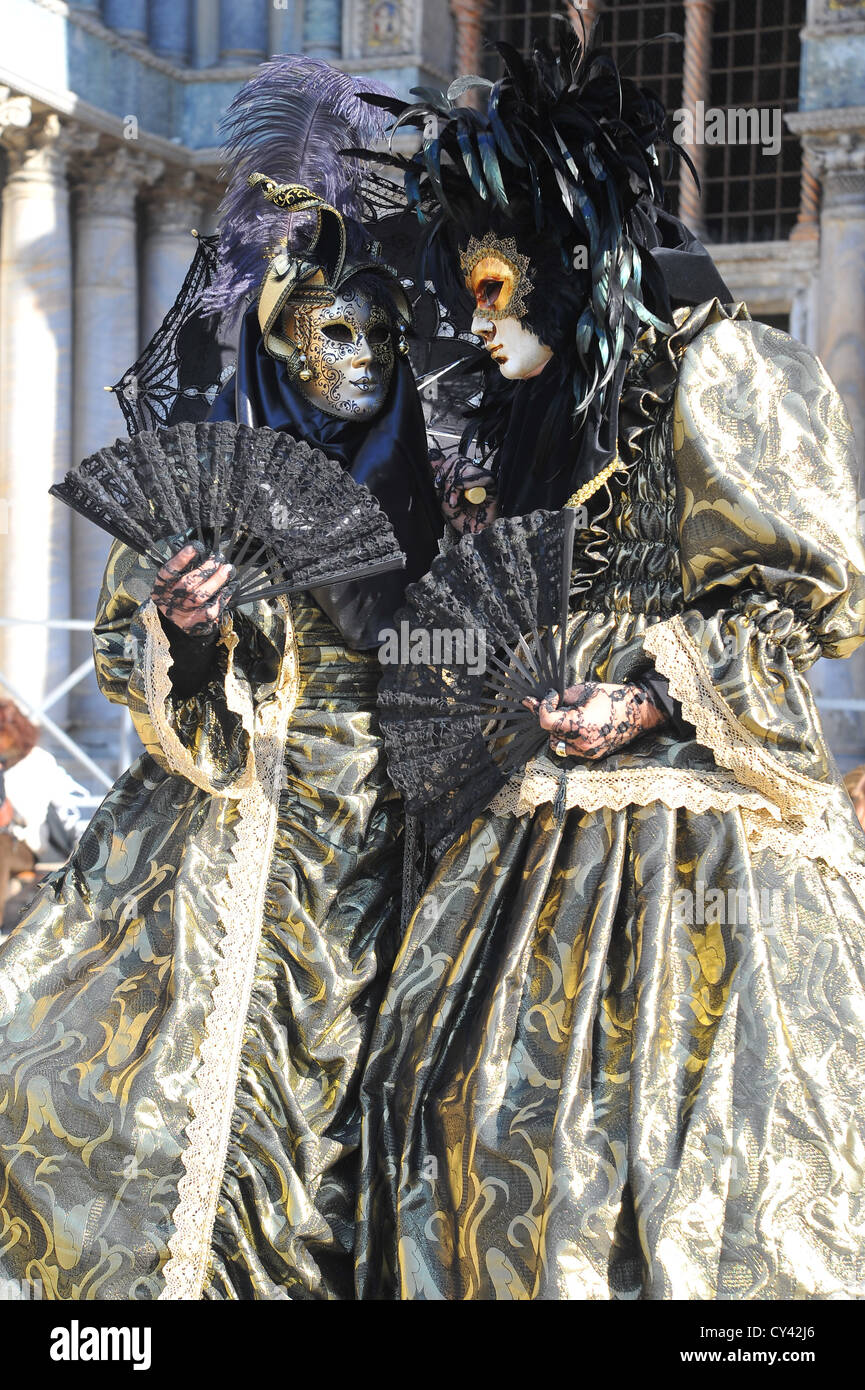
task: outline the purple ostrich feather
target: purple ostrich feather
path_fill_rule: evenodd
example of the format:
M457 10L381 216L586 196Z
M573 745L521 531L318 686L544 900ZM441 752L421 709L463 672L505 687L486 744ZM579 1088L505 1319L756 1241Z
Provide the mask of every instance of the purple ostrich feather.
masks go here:
M310 224L310 214L290 214L266 201L259 189L248 187L248 175L259 171L280 183L297 183L307 186L348 217L358 216L357 187L361 170L357 160L339 153L346 148L364 147L381 139L390 120L387 113L363 102L361 91L394 95L385 84L357 80L323 62L303 56L291 55L272 58L241 88L228 109L223 122L226 192L220 206L219 249L220 267L201 305L205 312L220 312L233 316L246 296L257 289L265 272L267 258L284 237L290 248Z

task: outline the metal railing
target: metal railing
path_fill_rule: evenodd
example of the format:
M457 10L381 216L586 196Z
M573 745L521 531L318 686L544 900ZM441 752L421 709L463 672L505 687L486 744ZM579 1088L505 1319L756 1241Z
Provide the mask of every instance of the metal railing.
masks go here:
M93 658L89 657L71 671L59 684L45 694L37 705L22 694L4 673L0 670L0 685L16 702L28 718L46 730L71 758L81 765L100 786L108 790L113 784L113 779L90 757L88 753L55 722L47 712L73 688L92 674L94 669ZM0 617L0 627L25 626L71 631L92 632L93 623L87 620L65 619L31 619ZM118 748L115 775L120 775L130 764L132 753L131 739L133 731L129 713L125 708L119 729ZM100 797L91 797L95 805Z

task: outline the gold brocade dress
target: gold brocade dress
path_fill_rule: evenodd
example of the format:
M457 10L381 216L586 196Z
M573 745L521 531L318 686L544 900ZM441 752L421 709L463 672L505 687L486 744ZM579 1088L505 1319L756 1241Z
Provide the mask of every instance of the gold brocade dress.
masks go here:
M580 550L591 585L571 606L569 680L629 681L654 666L682 706L684 719L599 762L538 757L443 855L411 922L383 999L365 1071L358 1293L365 1299L832 1299L865 1298L865 843L826 746L804 672L819 655L846 656L865 636L865 566L851 474L852 438L839 398L817 360L802 345L715 302L679 317L675 334L645 336L629 368L620 418L627 479L611 485L602 527L608 542L595 570ZM559 824L551 806L561 788L567 811Z
M352 652L308 596L247 607L223 624L213 676L200 694L182 701L171 693L167 642L149 595L154 571L117 545L110 556L94 637L98 679L109 699L127 702L146 751L106 796L67 867L48 879L33 907L0 952L0 1278L41 1286L41 1297L59 1299L319 1299L352 1297L356 1154L359 1134L358 1078L380 990L378 982L397 946L399 805L385 775L375 712L376 657Z

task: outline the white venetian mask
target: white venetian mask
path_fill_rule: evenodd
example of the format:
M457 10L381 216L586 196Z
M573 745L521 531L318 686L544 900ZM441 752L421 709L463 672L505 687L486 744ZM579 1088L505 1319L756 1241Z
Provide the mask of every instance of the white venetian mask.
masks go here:
M334 299L333 304L297 313L286 325L287 332L296 338L306 358L305 372L295 384L305 397L321 409L340 418L360 420L371 418L381 410L388 392L395 361L392 322L385 309L371 300L367 294L348 285Z
M482 242L472 238L460 259L467 286L474 298L476 307L471 326L471 332L481 338L503 376L509 379L527 379L538 375L554 354L525 323L526 300L531 289L528 273L529 259L519 252L513 239L500 239L490 236Z

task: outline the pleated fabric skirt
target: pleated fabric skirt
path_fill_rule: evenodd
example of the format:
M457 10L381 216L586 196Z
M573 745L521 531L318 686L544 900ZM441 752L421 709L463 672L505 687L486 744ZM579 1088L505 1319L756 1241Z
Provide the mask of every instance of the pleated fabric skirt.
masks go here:
M573 808L558 827L548 806L527 817L482 815L445 856L413 918L386 991L363 1080L364 1129L357 1295L366 1299L528 1300L857 1298L865 1295L865 920L848 882L811 861L750 848L739 812L675 810L657 804L587 812Z
M146 754L121 778L103 802L69 864L49 880L0 952L0 1276L7 1294L58 1299L156 1299L164 1296L190 1151L195 1096L224 940L224 910L237 822L237 808L164 771ZM351 1299L360 1112L358 1084L382 984L398 944L401 812L386 775L374 707L378 670L374 659L338 648L321 614L295 606L301 658L301 692L285 741L276 830L270 863L250 866L267 879L248 1010L241 1022L238 1080L224 1111L228 1134L197 1136L197 1155L217 1171L216 1202L200 1230L199 1273L175 1296L214 1299Z

